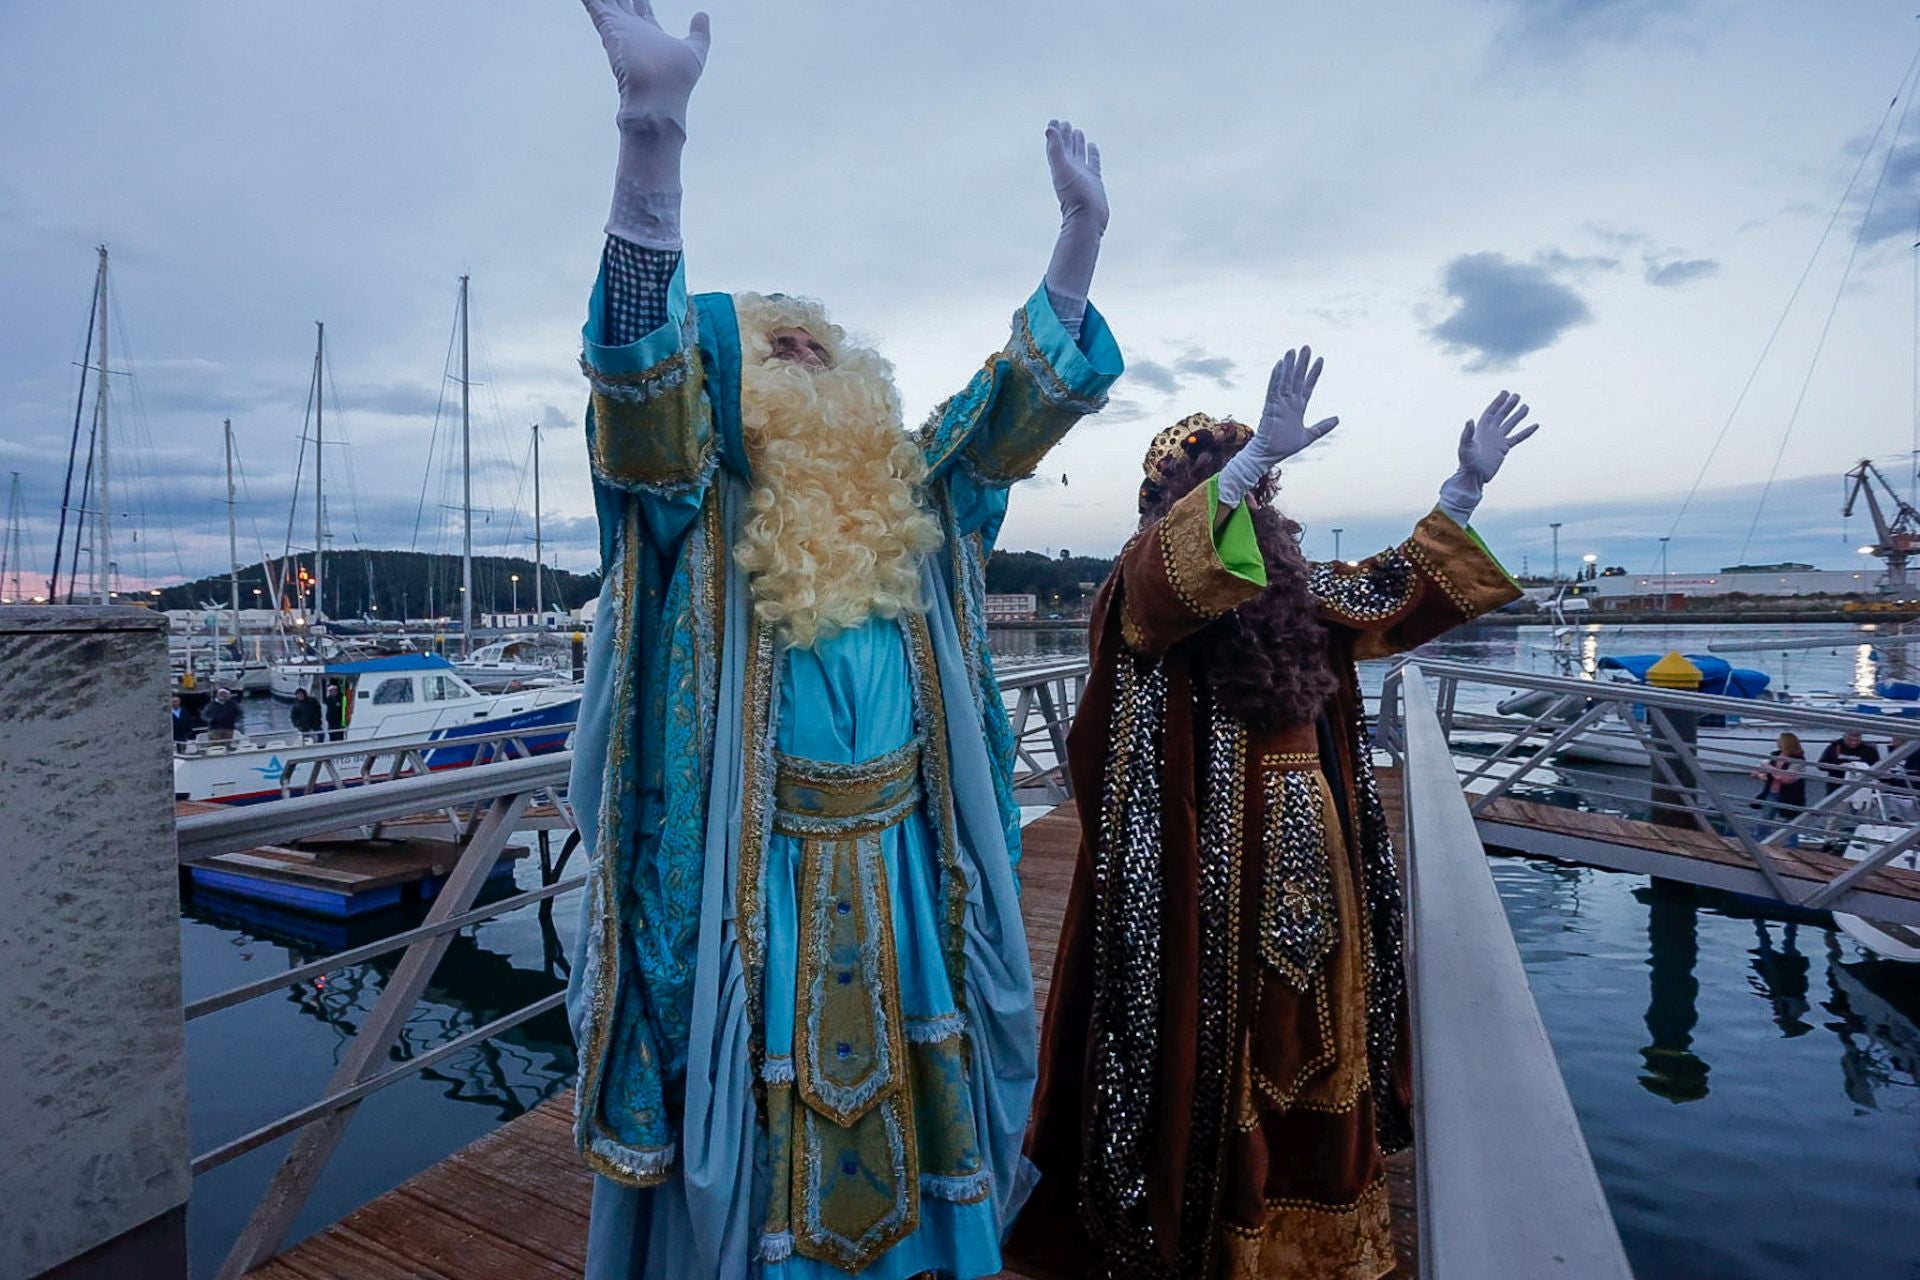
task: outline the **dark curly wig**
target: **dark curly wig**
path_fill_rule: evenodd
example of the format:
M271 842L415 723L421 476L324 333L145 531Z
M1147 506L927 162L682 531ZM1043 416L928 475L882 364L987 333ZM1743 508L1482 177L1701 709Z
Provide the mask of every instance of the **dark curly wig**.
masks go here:
M1328 665L1326 632L1309 589L1309 567L1297 544L1300 526L1273 509L1274 481L1270 476L1255 489L1252 514L1258 542L1266 564L1269 584L1265 592L1207 626L1186 643L1194 654L1196 671L1227 710L1252 729L1263 730L1314 720L1338 685ZM1161 517L1177 500L1218 472L1242 445L1215 434L1201 433L1161 468L1144 494L1142 528Z

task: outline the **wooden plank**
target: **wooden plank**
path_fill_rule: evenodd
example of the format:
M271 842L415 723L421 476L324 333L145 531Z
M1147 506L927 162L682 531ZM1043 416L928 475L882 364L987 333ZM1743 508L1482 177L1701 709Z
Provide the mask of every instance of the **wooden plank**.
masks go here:
M213 856L196 865L216 865L267 873L266 878L293 883L310 883L316 881L349 888L364 887L370 876L317 865L291 863L281 859L250 853L235 852Z

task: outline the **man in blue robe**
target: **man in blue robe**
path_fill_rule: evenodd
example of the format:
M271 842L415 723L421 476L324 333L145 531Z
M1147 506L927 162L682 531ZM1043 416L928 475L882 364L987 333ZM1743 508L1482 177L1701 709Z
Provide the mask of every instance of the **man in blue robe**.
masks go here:
M1123 365L1105 323L1086 300L1107 210L1097 151L1063 121L1048 126L1047 150L1064 224L1043 284L1014 316L1011 340L915 435L904 430L888 364L849 340L817 304L778 295L688 295L678 227L686 108L710 47L705 14L683 40L665 34L645 0L585 0L619 82L621 152L606 246L584 333L588 428L605 572L570 791L592 867L569 1005L580 1054L576 1135L596 1178L588 1268L591 1279L984 1277L1000 1270L999 1239L1027 1191L1020 1151L1037 1067L1032 981L1015 880L1019 843L1011 735L986 648L983 572L1009 493L1078 419L1097 410Z

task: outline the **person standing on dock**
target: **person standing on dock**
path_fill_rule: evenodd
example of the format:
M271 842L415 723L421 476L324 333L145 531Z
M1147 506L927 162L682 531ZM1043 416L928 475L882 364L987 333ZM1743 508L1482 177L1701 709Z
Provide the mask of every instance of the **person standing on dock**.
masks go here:
M306 688L301 687L296 690L294 700L289 710L290 721L293 728L301 733L303 741L314 741L322 731L323 715L319 701L312 697Z
M1533 433L1518 397L1502 392L1459 438L1459 469L1442 487L1439 504L1399 546L1358 563L1308 563L1295 542L1301 528L1275 509L1272 467L1334 429L1337 418L1306 426L1305 410L1322 367L1305 347L1276 366L1258 431L1196 413L1156 436L1146 455L1138 531L1095 598L1091 630L1093 668L1067 746L1083 837L1051 985L1039 1092L1028 1150L1041 1178L1007 1245L1010 1265L1065 1275L1292 1280L1376 1280L1395 1267L1382 1154L1411 1140L1399 874L1375 784L1354 661L1405 652L1522 593L1466 523L1509 449Z
M1011 340L916 435L905 430L889 364L830 321L818 303L779 294L689 294L680 234L682 153L689 100L710 48L704 14L683 40L665 33L646 0L585 0L619 84L619 157L611 217L584 333L588 439L605 571L570 788L591 871L569 1002L580 1056L575 1135L596 1178L587 1261L589 1280L985 1276L1001 1271L1000 1236L1027 1189L1020 1154L1038 1058L1034 995L1015 875L1019 844L1011 733L985 645L984 567L1017 483L1082 416L1100 409L1123 361L1088 292L1108 212L1097 150L1064 121L1044 135L1062 225L1042 283L1013 316ZM763 216L769 236L786 235L776 203Z
M243 716L242 708L226 687L219 687L205 711L208 741L216 743L231 743L241 723Z

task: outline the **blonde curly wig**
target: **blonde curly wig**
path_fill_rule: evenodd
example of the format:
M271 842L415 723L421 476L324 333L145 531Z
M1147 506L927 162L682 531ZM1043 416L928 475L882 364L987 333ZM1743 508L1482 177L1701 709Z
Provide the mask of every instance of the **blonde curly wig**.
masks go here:
M742 293L734 298L742 345L741 420L755 483L747 525L733 555L749 576L757 616L777 625L788 643L806 649L875 615L891 618L925 610L920 572L925 556L942 544L941 527L917 496L927 474L921 449L904 429L890 364L875 351L852 344L816 301ZM771 333L786 326L804 329L828 351L830 367L821 369L771 357Z

